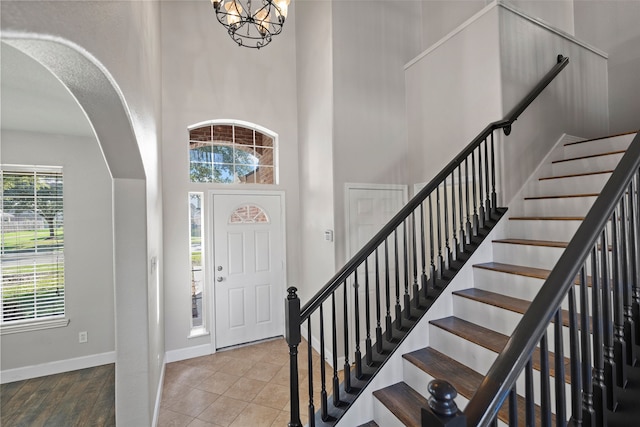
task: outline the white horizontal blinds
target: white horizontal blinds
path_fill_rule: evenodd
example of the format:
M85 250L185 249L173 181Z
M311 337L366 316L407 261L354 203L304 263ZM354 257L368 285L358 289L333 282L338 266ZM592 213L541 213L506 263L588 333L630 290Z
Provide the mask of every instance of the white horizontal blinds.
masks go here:
M2 296L1 323L65 316L63 199L63 177L61 169L46 169L28 170L4 167L2 171L2 182L1 205L2 211L0 252L1 262L1 292Z

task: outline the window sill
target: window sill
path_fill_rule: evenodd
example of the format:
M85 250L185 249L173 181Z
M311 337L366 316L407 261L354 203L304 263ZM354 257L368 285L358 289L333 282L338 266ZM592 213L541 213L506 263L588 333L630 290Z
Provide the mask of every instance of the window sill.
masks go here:
M6 324L0 325L0 335L3 335L41 330L54 328L65 327L69 324L70 320L66 318L57 318L55 319L30 321L13 324Z

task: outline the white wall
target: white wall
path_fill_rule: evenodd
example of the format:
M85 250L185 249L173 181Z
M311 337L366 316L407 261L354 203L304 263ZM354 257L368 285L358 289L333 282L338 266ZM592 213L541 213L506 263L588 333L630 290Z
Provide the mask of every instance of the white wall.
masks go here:
M596 137L608 134L608 110L607 65L606 55L544 26L533 20L524 18L508 8L499 7L500 19L501 91L502 95L503 115L507 114L555 64L557 55L562 54L570 58L570 63L514 124L511 136L503 138L503 169L501 173L504 178L502 194L503 203L508 203L563 133L584 137Z
M188 191L201 191L205 193L204 205L208 213L210 205L207 192L211 189L244 189L283 190L286 196L287 276L289 285L298 284L300 267L298 179L298 132L297 128L295 39L296 32L295 5L291 7L282 33L274 38L270 45L260 50L239 47L218 23L210 3L201 1L183 1L179 2L161 2L161 21L162 76L163 192L165 258L170 261L164 266L166 303L164 307L166 323L165 343L167 351L182 350L194 347L207 348L215 338L213 334L189 339L191 311L190 289L189 230ZM235 185L190 183L189 174L188 126L213 119L227 119L247 121L264 127L278 134L280 185ZM208 288L211 297L212 283ZM212 322L208 318L210 331Z
M487 0L458 0L454 1L446 0L424 0L422 3L422 48L426 49L434 44L483 8L487 4Z
M528 15L535 17L549 24L555 28L571 35L575 35L574 12L574 0L505 0L504 3L513 5Z
M2 1L2 37L21 50L26 51L49 68L67 85L89 117L114 180L114 213L116 219L114 233L116 300L121 303L116 305L116 419L119 425L148 425L152 420L164 356L163 323L157 307L162 305L162 281L155 280L150 271L151 259L157 259L162 272L162 193L158 144L160 112L159 2L92 2ZM128 200L144 201L136 204L122 205ZM118 180L137 182L120 185ZM125 294L136 298L122 298Z
M332 2L319 1L296 2L296 30L297 34L296 47L298 127L301 219L300 239L302 254L302 268L299 283L290 283L300 289L300 296L303 303L312 297L335 272L335 242L324 241L324 230L334 229L333 188L333 134L334 130L333 101L333 43Z
M62 166L64 181L64 243L65 265L65 311L70 323L65 327L4 335L2 337L0 367L2 371L61 361L74 358L81 358L115 351L112 201L111 178L98 144L94 138L1 130L2 164ZM88 331L88 343L78 344L79 331Z
M451 34L445 42L436 44L423 53L405 68L409 147L410 182L416 183L427 182L438 173L489 123L501 117L502 108L500 94L500 63L498 13L496 7L484 9L476 15L472 24L466 26Z
M406 184L408 180L408 165L407 118L405 97L404 64L420 52L420 3L411 1L382 2L378 1L340 1L333 4L333 103L334 107L333 160L333 188L334 198L336 266L340 267L347 261L346 248L345 206L344 183Z
M640 129L640 26L637 22L640 18L640 2L633 0L605 1L592 1L576 0L574 4L576 36L607 52L609 56L608 66L609 84L610 132L615 133Z

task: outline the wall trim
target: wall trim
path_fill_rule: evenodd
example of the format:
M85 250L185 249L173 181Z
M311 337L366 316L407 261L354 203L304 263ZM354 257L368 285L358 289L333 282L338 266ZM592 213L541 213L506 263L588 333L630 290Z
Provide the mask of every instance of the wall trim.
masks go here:
M97 354L74 358L17 368L0 371L0 384L2 384L66 372L109 364L116 362L116 351Z
M209 344L205 344L203 345L195 346L179 349L173 350L169 350L165 352L165 364L184 360L208 355L213 354L212 350L212 346Z

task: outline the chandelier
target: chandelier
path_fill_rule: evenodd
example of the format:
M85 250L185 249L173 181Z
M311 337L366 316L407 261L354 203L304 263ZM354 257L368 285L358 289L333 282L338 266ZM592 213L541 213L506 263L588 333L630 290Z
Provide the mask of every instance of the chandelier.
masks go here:
M211 0L217 19L227 30L232 39L240 46L260 49L270 43L274 35L280 34L287 14L290 0L255 0L252 4L252 0Z

